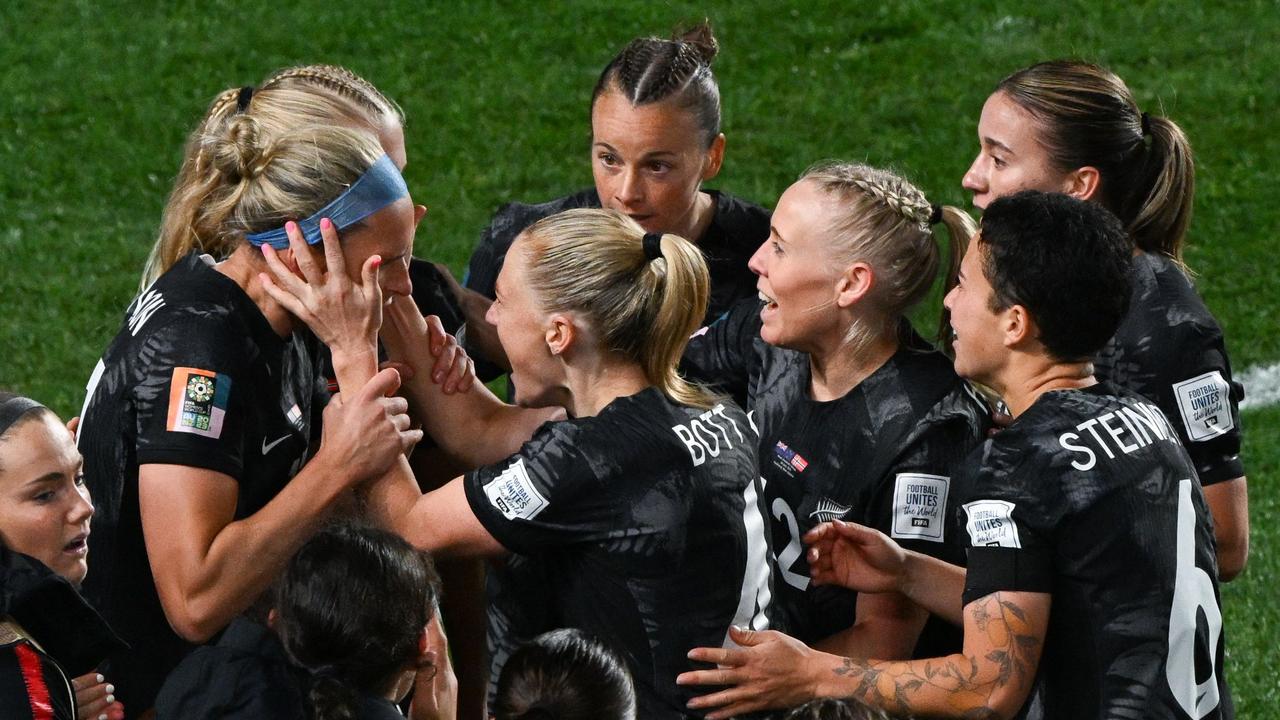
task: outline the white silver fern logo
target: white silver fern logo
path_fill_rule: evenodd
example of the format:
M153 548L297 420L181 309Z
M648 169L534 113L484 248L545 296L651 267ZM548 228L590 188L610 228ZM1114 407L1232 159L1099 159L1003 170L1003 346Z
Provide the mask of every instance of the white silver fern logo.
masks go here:
M839 504L829 498L825 498L820 499L815 510L810 513L810 518L815 519L819 522L828 522L842 517L850 511L851 507Z
M134 309L129 319L128 324L132 335L135 336L140 329L155 312L165 305L162 294L154 290L148 290L138 297L134 305Z

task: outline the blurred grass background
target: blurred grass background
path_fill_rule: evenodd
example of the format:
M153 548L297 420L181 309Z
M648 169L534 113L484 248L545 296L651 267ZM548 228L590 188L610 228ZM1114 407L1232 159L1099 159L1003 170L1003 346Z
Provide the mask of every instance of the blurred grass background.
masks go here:
M417 254L448 263L459 277L479 232L497 206L510 198L537 202L590 184L588 100L600 68L634 35L667 34L676 23L710 17L723 47L715 66L723 94L727 162L715 186L769 206L803 168L821 158L856 159L905 171L936 201L969 207L959 181L976 150L975 124L984 99L1001 76L1038 60L1066 56L1101 62L1126 79L1144 109L1175 118L1191 137L1198 164L1197 205L1187 257L1206 301L1224 326L1235 368L1280 361L1280 269L1271 261L1280 212L1274 198L1279 153L1280 2L1073 2L900 0L896 2L594 2L338 3L309 0L276 5L241 2L9 2L0 8L0 266L0 384L41 398L67 417L79 410L87 375L119 325L155 233L186 135L221 88L255 83L276 67L313 62L347 64L405 107L409 162L405 175L416 199L432 208L417 238ZM1277 602L1280 498L1269 484L1280 464L1280 407L1247 411L1245 457L1252 488L1253 553L1245 577L1223 588L1231 679L1240 717L1270 717L1280 700L1273 664L1280 626Z

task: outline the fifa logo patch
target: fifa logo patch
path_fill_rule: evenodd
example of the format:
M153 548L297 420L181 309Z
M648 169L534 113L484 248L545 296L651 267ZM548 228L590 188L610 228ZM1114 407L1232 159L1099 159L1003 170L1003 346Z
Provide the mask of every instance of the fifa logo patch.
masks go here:
M775 464L785 470L790 469L786 472L790 476L803 471L807 468L808 462L797 452L793 450L783 441L778 441L774 449L775 457Z
M228 404L231 379L224 374L196 368L176 367L173 372L171 383L166 429L172 432L185 432L215 439L220 437Z

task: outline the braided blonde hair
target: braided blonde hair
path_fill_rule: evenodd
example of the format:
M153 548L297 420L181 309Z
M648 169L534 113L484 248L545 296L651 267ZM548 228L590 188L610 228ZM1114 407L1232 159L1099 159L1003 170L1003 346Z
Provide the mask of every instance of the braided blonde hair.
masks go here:
M144 268L140 286L144 288L192 251L206 252L220 259L230 255L240 241L239 235L214 230L207 218L220 214L206 206L214 189L220 187L224 180L210 154L209 138L224 135L243 117L252 118L254 136L275 137L288 130L309 125L329 125L370 130L376 134L391 124L403 123L401 109L377 90L372 84L345 68L329 65L310 65L283 69L272 74L254 91L245 108L238 109L241 88L230 88L216 95L202 120L188 138L181 168L165 207L160 230Z
M876 279L868 299L880 310L879 328L868 327L876 318L861 318L850 331L850 340L856 344L868 342L878 333L892 330L903 315L927 295L940 266L940 251L931 227L934 222L943 222L951 245L946 279L946 289L954 285L965 247L978 227L963 209L950 206L937 207L930 204L924 194L906 179L889 171L853 163L830 162L812 166L799 179L815 184L822 191L840 199L839 210L830 220L831 249L838 264L845 265L862 260L872 266ZM947 344L949 320L944 309L938 337Z

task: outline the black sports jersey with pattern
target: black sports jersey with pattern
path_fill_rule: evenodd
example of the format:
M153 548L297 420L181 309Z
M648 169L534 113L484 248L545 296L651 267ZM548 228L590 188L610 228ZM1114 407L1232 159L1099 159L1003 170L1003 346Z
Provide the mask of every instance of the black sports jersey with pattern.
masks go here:
M706 323L719 317L740 299L756 295L756 280L746 263L769 234L770 213L763 208L723 192L706 190L715 202L715 215L704 235L696 241L706 260L711 280L711 294L706 315ZM519 233L537 221L568 209L602 207L598 195L593 188L539 204L509 203L498 210L473 252L464 282L467 287L490 298L494 298L494 286L507 252Z
M1102 383L1087 389L1048 391L1010 425L974 452L961 469L971 493L955 517L970 549L964 599L967 603L997 591L1051 593L1051 610L1040 665L1045 718L1232 719L1232 703L1223 672L1224 648L1212 525L1192 464L1166 417L1151 401Z
M758 432L760 468L767 511L774 581L773 616L777 627L811 644L854 625L857 593L833 586L812 587L801 537L819 523L839 518L877 528L909 548L959 564L963 559L962 549L947 533L952 469L979 443L989 425L989 412L954 372L949 361L915 334L904 320L900 349L882 366L841 398L821 403L809 398L810 362L806 353L768 345L760 336L759 302L745 301L690 341L681 367L694 379L748 390L752 421ZM934 652L947 644L958 645L959 633L936 622L922 640L921 653Z
M1239 455L1241 442L1238 403L1244 398L1244 387L1233 381L1222 330L1195 290L1184 271L1168 257L1152 253L1141 253L1135 257L1130 274L1132 289L1130 307L1117 332L1095 359L1095 377L1152 400L1166 415L1189 452L1201 484L1206 486L1244 476L1245 471Z
M635 395L614 400L596 416L544 424L514 457L465 476L466 497L480 522L508 551L532 557L545 578L531 587L517 585L506 588L538 602L540 593L549 593L544 620L556 627L578 627L614 645L627 658L636 683L640 718L686 717L685 703L698 692L675 686L676 675L695 668L685 655L694 647L724 645L730 624L762 628L768 601L768 569L759 508L755 498L755 445L744 413L727 401L708 411L676 404L651 387Z
M149 708L165 676L193 646L172 631L160 604L144 543L139 507L139 466L149 464L175 464L207 469L232 477L239 484L235 519L250 516L270 501L306 461L327 395L320 370L320 342L304 328L283 339L275 333L259 309L235 282L213 269L209 258L192 254L184 258L130 304L119 333L108 348L90 380L78 438L86 480L98 509L89 541L93 565L83 590L133 649L110 657L107 669L122 702L138 711Z
M755 277L747 265L752 254L769 236L770 214L768 210L726 193L715 190L706 190L715 200L715 214L712 223L698 243L707 263L711 282L711 290L705 322L719 317L741 298L756 296ZM546 609L535 607L528 597L527 588L544 575L530 559L511 557L502 565L491 565L487 576L489 653L491 661L489 693L492 701L498 675L507 657L521 644L554 627L545 625ZM503 265L507 252L519 233L537 221L568 209L602 207L597 192L592 188L538 204L508 202L498 210L474 249L463 283L466 287L490 298L494 297L496 279ZM477 375L486 380L502 375L501 369L475 356ZM508 586L526 589L524 593L513 595L505 591ZM734 396L741 404L746 396Z

